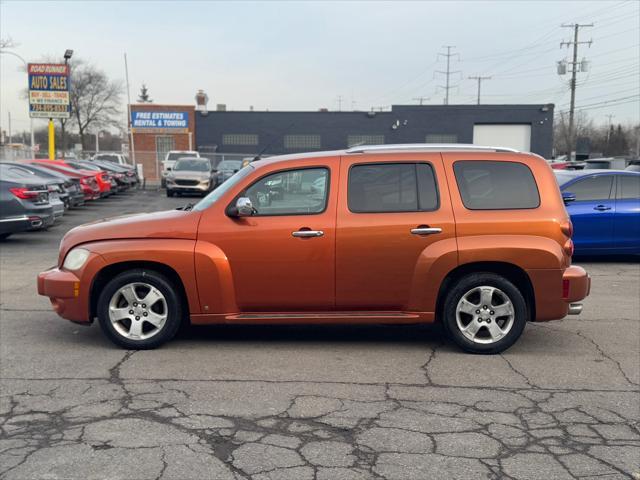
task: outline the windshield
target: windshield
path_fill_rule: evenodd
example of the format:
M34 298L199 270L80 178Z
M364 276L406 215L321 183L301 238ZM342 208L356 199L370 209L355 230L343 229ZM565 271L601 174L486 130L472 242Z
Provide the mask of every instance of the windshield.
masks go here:
M224 160L218 164L218 170L239 170L241 167L242 163L241 161L229 160Z
M177 160L182 157L189 156L197 156L197 152L179 151L181 152L172 152L168 154L167 159L168 160Z
M193 159L184 159L184 158L177 161L173 168L174 171L191 171L206 172L210 170L210 164L207 160Z
M234 187L238 183L254 169L253 167L241 169L226 181L216 188L193 207L193 210L201 211L207 208L213 204L228 191Z

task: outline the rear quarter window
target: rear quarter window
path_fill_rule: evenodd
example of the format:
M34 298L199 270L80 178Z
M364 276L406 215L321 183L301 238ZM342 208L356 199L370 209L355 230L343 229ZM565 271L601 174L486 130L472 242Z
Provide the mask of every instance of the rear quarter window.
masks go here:
M515 162L470 160L472 161L458 161L454 163L454 170L456 181L464 206L471 210L492 210L533 209L539 207L540 203L539 192L533 174L528 166L522 163Z

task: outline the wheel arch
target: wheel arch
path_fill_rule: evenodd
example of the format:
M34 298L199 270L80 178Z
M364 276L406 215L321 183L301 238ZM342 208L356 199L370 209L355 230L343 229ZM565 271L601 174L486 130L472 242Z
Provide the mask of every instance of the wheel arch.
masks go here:
M150 261L137 261L125 261L109 264L104 267L96 273L91 283L89 298L89 318L91 322L97 315L97 306L99 293L109 281L117 275L123 272L135 269L146 270L151 270L161 274L166 277L176 287L178 295L181 297L184 311L182 321L188 321L190 313L189 310L189 303L184 284L179 274L170 266L160 262Z
M516 286L521 292L526 302L529 313L529 319L532 320L536 318L535 303L535 292L530 278L526 271L513 263L497 261L483 261L481 262L473 262L460 265L453 269L446 275L439 288L436 304L436 321L439 321L441 317L446 295L451 285L465 276L474 273L493 273L504 277Z

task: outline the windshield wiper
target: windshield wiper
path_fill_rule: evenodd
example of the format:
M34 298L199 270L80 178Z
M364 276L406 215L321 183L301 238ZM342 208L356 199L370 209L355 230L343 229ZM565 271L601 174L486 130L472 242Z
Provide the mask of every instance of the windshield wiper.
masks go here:
M176 208L176 210L179 210L188 211L192 210L195 205L194 203L188 203L187 205L181 206Z

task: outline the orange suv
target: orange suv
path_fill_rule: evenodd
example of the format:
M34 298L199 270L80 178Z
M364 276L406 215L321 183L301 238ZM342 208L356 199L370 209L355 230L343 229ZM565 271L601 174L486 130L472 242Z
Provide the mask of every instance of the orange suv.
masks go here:
M551 168L536 155L506 149L463 145L385 145L357 147L342 151L289 155L252 162L194 206L182 209L103 220L71 229L61 242L57 267L38 275L38 293L50 297L55 312L71 321L88 324L97 318L106 335L118 345L131 349L153 348L172 338L183 320L193 324L360 323L409 324L441 322L450 338L464 350L479 353L499 353L516 342L528 321L548 321L580 312L591 282L584 269L571 265L572 227Z

